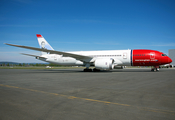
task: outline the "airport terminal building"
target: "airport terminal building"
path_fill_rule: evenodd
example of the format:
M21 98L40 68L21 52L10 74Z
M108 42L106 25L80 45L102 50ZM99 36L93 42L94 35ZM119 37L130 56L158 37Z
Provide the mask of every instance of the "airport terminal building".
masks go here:
M175 49L169 49L169 56L172 60L172 63L169 63L174 66L175 66Z

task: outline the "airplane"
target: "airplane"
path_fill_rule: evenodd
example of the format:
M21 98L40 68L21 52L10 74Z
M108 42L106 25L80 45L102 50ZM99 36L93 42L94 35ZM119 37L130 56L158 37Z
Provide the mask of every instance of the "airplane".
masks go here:
M171 63L172 61L167 55L161 52L154 50L141 49L125 50L113 50L93 51L85 51L67 52L57 51L52 48L49 43L45 40L43 36L39 34L36 34L40 48L33 47L27 46L17 45L5 43L7 45L23 48L28 49L39 51L43 52L40 56L22 53L24 55L35 57L36 59L51 63L62 65L73 66L85 66L84 72L96 72L102 70L111 70L119 68L122 68L122 66L153 66L153 68L151 68L151 71L159 71L159 65L162 65ZM90 69L91 65L92 66L96 67L94 69Z

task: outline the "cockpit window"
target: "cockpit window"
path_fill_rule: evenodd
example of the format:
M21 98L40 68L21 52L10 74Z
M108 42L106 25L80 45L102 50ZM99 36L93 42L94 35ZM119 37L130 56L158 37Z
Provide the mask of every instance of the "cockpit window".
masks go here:
M165 54L160 54L163 56L168 56Z

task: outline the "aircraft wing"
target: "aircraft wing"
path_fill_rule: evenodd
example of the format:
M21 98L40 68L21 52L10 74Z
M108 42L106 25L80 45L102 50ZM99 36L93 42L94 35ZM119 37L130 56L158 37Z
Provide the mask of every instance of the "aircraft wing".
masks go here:
M49 52L51 54L56 54L63 55L65 57L72 57L76 59L84 62L89 62L92 58L93 60L93 57L76 54L72 54L72 53L57 51L53 50L50 50L38 48L27 46L17 45L5 43L7 45L18 47L23 48L34 50L39 51L45 52ZM29 55L29 54L27 55L32 56L34 55Z

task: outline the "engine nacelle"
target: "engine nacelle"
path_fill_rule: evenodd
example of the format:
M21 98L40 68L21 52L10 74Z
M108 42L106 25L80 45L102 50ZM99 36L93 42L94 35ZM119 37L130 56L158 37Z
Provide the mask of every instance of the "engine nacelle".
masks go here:
M104 58L95 60L95 63L94 64L96 69L105 70L110 70L114 69L114 59L110 58L105 58L103 59Z

